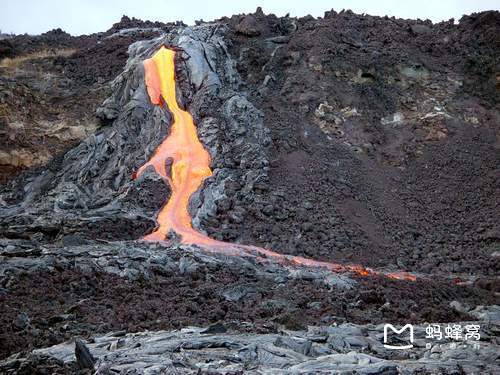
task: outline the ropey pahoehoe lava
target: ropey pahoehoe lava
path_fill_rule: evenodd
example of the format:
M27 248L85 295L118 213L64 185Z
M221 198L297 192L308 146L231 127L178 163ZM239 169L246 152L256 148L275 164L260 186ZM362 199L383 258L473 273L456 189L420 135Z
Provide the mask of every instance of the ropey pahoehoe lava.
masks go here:
M153 104L162 106L166 105L173 117L173 122L169 134L155 151L151 159L137 170L133 178L138 178L146 168L151 166L170 185L172 193L170 198L160 211L157 218L158 226L155 231L145 236L143 240L152 241L166 241L172 232L179 235L183 244L197 245L208 251L230 255L252 255L261 258L273 259L278 262L291 264L325 268L335 272L351 271L364 276L381 273L359 265L350 265L319 261L297 256L289 256L259 247L229 243L212 239L193 228L189 211L189 200L206 178L212 175L210 167L210 155L199 140L195 124L190 113L179 107L176 96L175 63L175 51L162 46L152 57L143 61L146 85L149 97ZM403 272L383 273L391 278L415 281L416 276Z

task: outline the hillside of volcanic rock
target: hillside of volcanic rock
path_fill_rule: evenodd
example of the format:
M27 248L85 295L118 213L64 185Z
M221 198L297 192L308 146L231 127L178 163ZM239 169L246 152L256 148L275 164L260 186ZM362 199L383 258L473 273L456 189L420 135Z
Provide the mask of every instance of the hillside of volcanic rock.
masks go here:
M369 371L434 371L439 365L447 372L495 370L494 352L498 352L500 236L498 170L500 163L500 12L489 11L439 23L329 11L322 18L266 16L260 8L255 13L194 24L149 22L125 17L106 32L76 37L57 29L38 36L1 36L0 50L0 298L0 372L25 373L36 370L63 373L113 367L139 372L152 365L163 371L175 367L177 372L262 370L319 371ZM423 323L488 321L481 354L462 348L459 353L421 347L413 356L401 357L381 347L377 324L388 323ZM151 360L133 366L126 358L139 344ZM179 357L178 345L200 352ZM205 328L178 331L191 325ZM144 336L132 334L149 330Z

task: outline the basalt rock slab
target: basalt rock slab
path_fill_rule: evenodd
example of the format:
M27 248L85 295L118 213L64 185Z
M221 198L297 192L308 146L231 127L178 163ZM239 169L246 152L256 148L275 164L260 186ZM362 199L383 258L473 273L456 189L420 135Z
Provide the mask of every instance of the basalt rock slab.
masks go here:
M271 280L277 283L285 283L292 280L305 280L322 284L328 287L348 290L356 286L357 282L347 275L341 275L325 270L277 264L273 261L250 256L240 257L207 252L197 246L181 245L152 244L135 241L84 241L80 238L73 237L60 244L44 245L22 240L0 241L0 276L2 280L20 274L54 269L65 265L92 272L102 271L135 280L153 277L154 273L165 274L173 273L186 274L195 273L201 270L207 274L220 267L236 273L251 275L259 280ZM239 300L239 292L228 290L227 299Z
M247 374L256 373L263 374L338 373L353 372L361 374L434 373L494 373L500 370L498 363L495 359L498 355L498 344L492 336L485 335L477 349L475 340L466 340L457 345L448 338L437 343L425 338L425 326L414 326L415 345L411 352L386 349L383 344L382 326L344 324L334 327L310 327L306 330L298 331L285 330L272 334L207 333L206 328L188 327L175 331L144 332L133 334L121 332L111 332L103 336L95 336L84 346L88 357L95 357L95 370L97 374L122 373L144 373L153 374L160 373L193 374L206 373L229 374L236 373ZM75 367L75 343L71 341L51 347L36 350L28 357L15 357L0 362L0 368L10 374L26 362L36 362L32 358L38 358L39 366L50 360L68 368ZM498 321L488 323L488 332L498 331ZM349 343L341 348L335 344L343 336ZM76 350L84 344L77 338ZM481 325L485 326L485 322L475 322Z

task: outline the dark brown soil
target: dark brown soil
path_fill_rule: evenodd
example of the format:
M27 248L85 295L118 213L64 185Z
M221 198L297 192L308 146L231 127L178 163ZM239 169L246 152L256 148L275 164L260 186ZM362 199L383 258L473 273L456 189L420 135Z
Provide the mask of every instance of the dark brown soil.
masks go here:
M228 230L207 228L211 234L230 240L237 236L245 243L263 246L282 252L329 260L358 262L370 266L393 265L411 271L486 275L493 278L499 274L499 264L493 254L500 244L498 184L500 114L498 82L500 49L498 38L500 13L492 12L464 17L457 26L450 21L437 24L358 15L348 12L328 12L323 19L303 18L295 22L299 30L287 36L286 26L293 20L253 14L260 31L258 36L248 37L240 32L241 17L235 16L227 21L234 29L232 53L239 58L237 66L265 115L265 124L271 129L273 141L270 179L260 200L246 208L248 216L240 226L221 218ZM356 108L358 114L347 116L337 124L331 119L319 119L316 112L320 104L327 102L337 117L342 117L342 109ZM397 112L403 113L405 120L398 125L383 124L382 120ZM421 120L427 115L432 116L436 105L444 107L447 115L437 116L432 120ZM290 38L285 44L270 43L267 38L279 36ZM450 87L450 79L461 81L462 85ZM466 118L473 114L476 119L473 124ZM262 86L266 76L271 77L267 86ZM429 100L434 103L429 109L425 103Z
M229 272L221 268L217 272L206 274L199 272L188 274L157 275L154 279L135 282L105 273L91 274L72 269L63 269L11 278L0 290L0 358L33 348L53 345L80 335L88 338L93 334L121 330L132 332L145 330L178 329L189 325L206 326L220 321L230 329L240 331L265 332L274 331L280 326L298 330L309 325L340 323L345 321L357 323L408 322L447 322L467 319L466 315L460 314L449 306L450 301L458 300L471 305L492 303L488 292L469 287L452 285L449 281L442 280L407 282L375 277L358 277L359 288L348 290L331 289L313 282L298 281L284 285ZM226 299L223 293L238 285L247 291L237 302Z

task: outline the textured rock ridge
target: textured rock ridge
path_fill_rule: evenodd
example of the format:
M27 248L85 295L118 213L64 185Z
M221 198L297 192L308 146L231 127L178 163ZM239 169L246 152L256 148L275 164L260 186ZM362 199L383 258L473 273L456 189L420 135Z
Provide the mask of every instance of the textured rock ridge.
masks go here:
M42 172L27 184L22 198L14 205L2 208L2 222L9 226L10 236L23 236L40 228L58 228L57 235L92 232L99 225L101 237L112 239L132 239L140 237L153 227L155 214L168 197L168 189L152 172L132 182L131 175L146 161L168 132L170 116L166 108L152 107L146 94L142 62L163 44L179 49L178 65L179 91L185 93L184 102L197 121L201 138L211 155L214 172L212 177L205 182L205 187L191 200L194 225L199 228L216 213L218 207L227 204L226 185L233 183L242 184L241 195L250 201L255 183L267 178L267 166L266 145L270 144L269 131L264 128L261 114L239 90L240 78L234 69L223 40L224 28L217 24L175 28L169 33L148 41L136 42L129 47L129 59L124 70L112 83L112 94L97 111L97 115L107 121L112 121L112 125L89 137L65 155L58 170Z
M164 373L187 374L255 374L325 374L353 372L360 374L439 373L497 373L500 368L494 360L498 355L498 345L490 335L482 339L479 350L472 339L453 346L453 340L445 340L438 343L430 341L426 346L425 326L414 326L415 348L411 355L388 349L383 346L382 337L383 326L344 324L338 326L315 326L302 331L285 330L274 334L242 334L226 332L223 326L215 326L206 328L188 327L178 331L143 332L136 334L125 334L121 332L112 332L103 336L95 337L85 350L97 358L95 365L95 374L119 373L124 374L136 373L159 374ZM34 351L30 360L50 363L47 358L58 361L60 368L75 366L75 343L68 342L48 348ZM23 358L0 362L0 369L14 369L27 360ZM490 333L498 332L498 321L480 322ZM489 310L490 318L498 315L498 311ZM76 348L81 348L81 341L77 341Z

